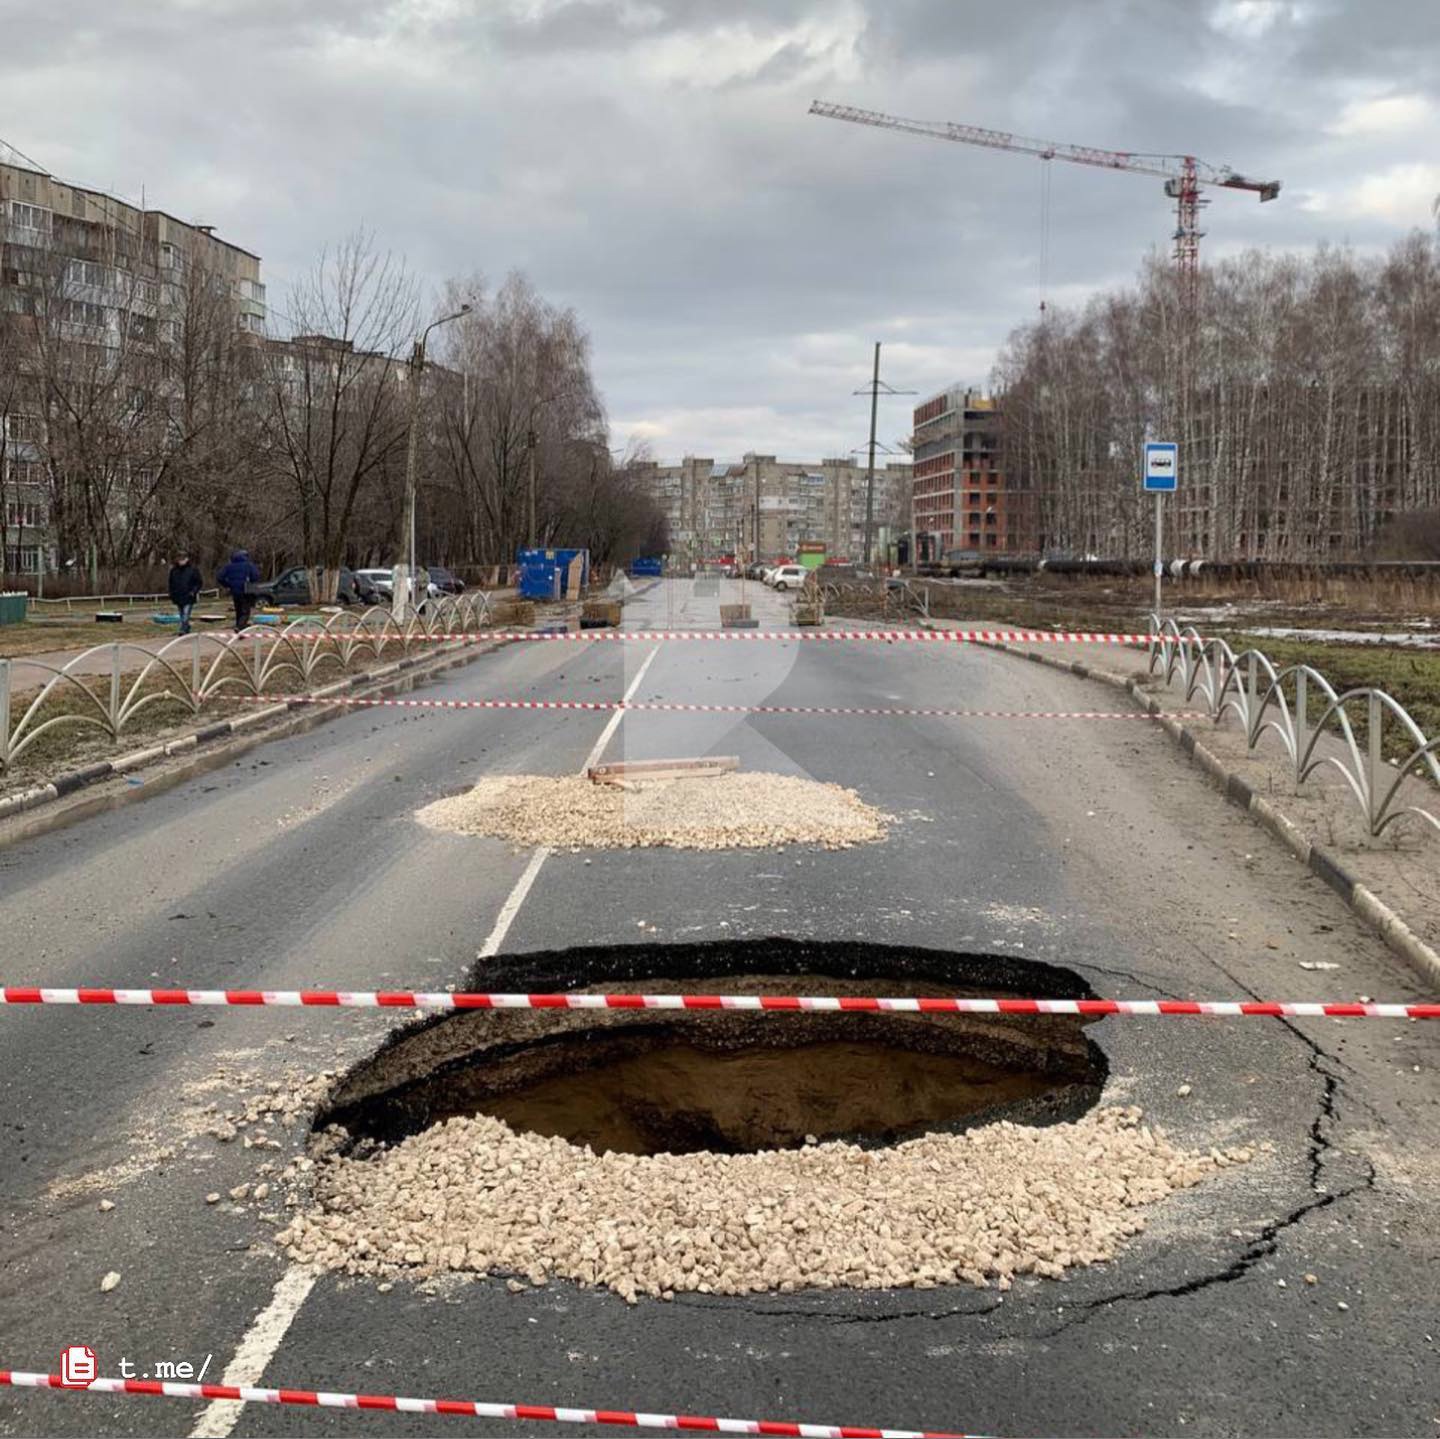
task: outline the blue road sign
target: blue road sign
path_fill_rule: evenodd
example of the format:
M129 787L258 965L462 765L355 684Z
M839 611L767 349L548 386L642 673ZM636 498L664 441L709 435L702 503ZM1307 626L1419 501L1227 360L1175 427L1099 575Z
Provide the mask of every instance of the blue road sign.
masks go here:
M1147 492L1172 492L1177 489L1178 471L1178 448L1175 442L1146 442L1144 449L1143 489Z

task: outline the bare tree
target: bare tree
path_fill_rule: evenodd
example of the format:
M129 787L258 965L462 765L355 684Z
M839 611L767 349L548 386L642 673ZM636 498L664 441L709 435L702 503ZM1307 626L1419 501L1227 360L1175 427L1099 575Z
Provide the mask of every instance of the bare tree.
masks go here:
M1391 516L1440 504L1440 261L1433 238L1416 232L1379 261L1325 248L1307 257L1250 253L1206 271L1195 326L1185 326L1173 268L1156 258L1146 265L1134 289L1097 297L1078 314L1051 310L1043 321L1014 332L997 366L996 385L1003 390L1005 463L1010 474L1037 496L1042 548L1139 557L1148 544L1137 476L1144 438L1175 438L1181 446L1181 489L1168 511L1171 552L1213 557L1304 560L1366 553Z
M325 566L328 597L332 598L359 508L374 489L401 483L407 435L406 369L401 356L416 330L417 291L402 261L378 251L370 234L359 231L322 256L312 272L296 285L288 303L294 336L266 344L263 374L265 397L260 423L261 455L266 472L299 537L299 557L305 564Z
M513 273L488 303L477 280L452 285L449 301L471 303L471 313L448 330L447 362L460 379L447 387L440 426L445 462L463 499L467 527L466 552L471 559L492 563L510 560L529 536L532 465L537 538L543 544L560 534L572 489L589 478L593 446L605 447L605 415L589 369L589 340L573 311L558 309L544 300L525 277Z

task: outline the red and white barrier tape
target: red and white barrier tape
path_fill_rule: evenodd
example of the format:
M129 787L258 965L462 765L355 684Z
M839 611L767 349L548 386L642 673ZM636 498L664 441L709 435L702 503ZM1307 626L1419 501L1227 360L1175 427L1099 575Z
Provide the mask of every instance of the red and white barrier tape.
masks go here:
M805 629L783 630L627 630L608 628L583 630L495 631L425 634L409 636L414 642L463 640L476 643L502 641L654 642L672 640L723 641L893 642L960 643L1068 643L1114 645L1150 645L1157 637L1147 634L1091 633L1013 630L827 630ZM1170 637L1167 644L1197 642Z
M229 990L0 986L0 1005L199 1006L361 1008L387 1007L444 1010L652 1010L989 1014L1157 1017L1231 1017L1440 1019L1440 1003L1220 1001L954 997L948 996L829 996L602 993L551 992L540 993L302 990Z
M934 708L756 705L614 700L439 699L406 699L274 694L230 697L248 703L366 707L457 710L473 709L500 710L624 711L835 716L1082 720L1156 720L1162 716L1141 711L1106 712L1096 711L1014 711ZM1201 712L1176 712L1171 718L1194 719L1207 717Z
M968 1439L958 1433L652 1413L365 1394L119 1378L96 1378L84 1388L65 1386L59 1375L0 1369L0 1386L57 1390L73 1394L94 1393L159 1396L175 1398L391 1412L519 1421L539 1421L752 1435L792 1436L796 1439Z

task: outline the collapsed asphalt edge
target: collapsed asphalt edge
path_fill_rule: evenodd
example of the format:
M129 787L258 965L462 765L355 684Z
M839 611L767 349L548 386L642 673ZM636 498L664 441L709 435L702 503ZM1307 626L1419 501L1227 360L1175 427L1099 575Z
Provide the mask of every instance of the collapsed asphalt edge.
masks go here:
M1163 730L1193 759L1227 797L1283 843L1313 873L1335 891L1348 908L1366 923L1394 953L1403 958L1428 982L1440 981L1440 952L1425 942L1401 917L1347 869L1338 857L1309 838L1305 831L1241 776L1227 769L1222 761L1202 743L1193 730L1170 717L1134 680L1078 661L1066 661L998 642L985 646L1051 668L1101 682L1126 692L1155 717Z
M341 707L332 711L311 709L308 702L355 689L373 687L385 690L396 682L434 674L502 647L506 642L502 640L489 645L458 644L436 653L408 657L374 670L362 671L303 695L293 696L268 707L214 722L169 741L106 760L97 761L62 774L45 783L0 800L0 821L31 811L64 798L102 780L136 771L166 758L195 751L218 740L246 734L247 741L259 738L279 738L290 731L286 725L265 736L250 736L245 733L283 716L295 714L295 727L312 726L346 713ZM446 656L437 664L438 653Z

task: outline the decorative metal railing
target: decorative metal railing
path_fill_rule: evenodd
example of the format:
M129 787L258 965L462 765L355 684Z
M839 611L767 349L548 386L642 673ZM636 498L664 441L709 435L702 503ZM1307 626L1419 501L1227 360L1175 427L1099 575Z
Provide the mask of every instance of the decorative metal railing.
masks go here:
M282 627L256 625L242 632L196 633L175 638L156 649L131 641L95 646L58 666L32 659L0 660L0 774L43 735L64 725L97 728L117 740L138 714L158 704L171 702L197 715L208 701L231 690L258 696L272 690L281 675L291 676L306 689L327 670L346 675L393 649L404 655L433 635L480 631L492 624L490 595L479 591L427 601L422 612L406 606L399 618L385 608L296 620ZM19 714L15 715L16 674L34 670L46 678ZM56 711L63 696L77 706Z
M1249 648L1237 654L1224 639L1202 637L1196 629L1150 615L1149 667L1172 685L1178 676L1187 704L1200 699L1216 724L1232 715L1245 733L1248 749L1254 749L1267 734L1277 736L1290 761L1297 788L1327 766L1338 772L1357 804L1372 835L1377 836L1402 815L1411 814L1440 831L1440 795L1428 800L1405 788L1413 775L1440 788L1440 736L1429 739L1406 709L1388 692L1368 686L1339 693L1320 671L1306 664L1279 668L1261 651Z

